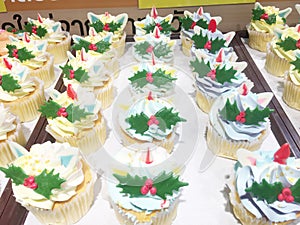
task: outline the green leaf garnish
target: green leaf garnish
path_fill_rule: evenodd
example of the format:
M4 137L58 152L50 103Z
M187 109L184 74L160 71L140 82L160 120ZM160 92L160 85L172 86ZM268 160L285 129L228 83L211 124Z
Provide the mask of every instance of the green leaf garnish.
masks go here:
M78 43L74 43L71 48L71 49L80 51L83 47L87 53L90 49L90 46L92 45L94 45L88 41L84 40L85 39L80 39ZM102 54L108 50L109 50L111 44L107 41L101 40L100 41L94 44L96 47L96 49L91 49L94 51Z
M88 81L89 77L88 72L81 67L80 67L75 70L74 71L74 79L78 81L78 82L83 83L86 81ZM60 66L60 67L62 70L62 72L67 79L72 80L73 78L70 77L71 72L69 71L73 70L73 67L71 65L67 64L63 65L65 66Z
M1 171L6 174L6 178L10 178L14 184L18 185L22 185L24 181L25 178L28 177L25 173L22 168L13 165L9 165L8 168L0 167L0 171Z
M132 115L128 118L125 120L130 124L130 128L128 129L134 129L136 133L141 134L143 135L148 129L149 128L147 124L149 117L145 114L143 112L141 113L136 115Z
M178 112L172 112L173 110L173 108L169 108L165 107L161 109L155 114L155 116L159 122L159 128L163 131L167 130L165 129L171 129L173 125L174 126L179 122L185 122L186 120L180 117Z
M192 24L195 22L191 19L193 18L187 17L185 17L181 18L180 16L179 21L181 22L181 26L186 30L193 29L192 26ZM196 25L203 28L204 29L208 29L208 22L205 20L201 18L196 22L195 26Z
M8 50L8 55L10 58L14 58L14 57L20 60L20 62L25 62L23 61L29 60L35 57L32 53L33 52L29 51L24 47L20 49L16 49L18 48L14 45L8 44L6 46ZM14 51L17 50L17 58L14 54Z
M26 23L24 27L25 27L25 31L29 33L31 36L34 33L36 35L41 38L42 38L48 33L46 28L43 27L39 25L37 27L35 24L31 23Z
M296 50L297 48L296 44L297 42L298 41L293 38L289 36L290 37L288 37L284 40L280 42L277 42L276 44L281 47L284 51Z
M197 73L197 75L201 78L203 78L208 73L211 71L209 60L206 64L203 59L199 60L196 56L195 61L190 61L190 65L192 66L193 70L193 72Z
M4 74L6 75L2 75L2 81L0 85L4 91L10 92L14 92L16 90L21 88L21 87L18 82L18 80L16 80L9 74Z
M72 123L76 122L74 121L79 121L83 118L85 118L89 115L93 115L93 113L86 112L85 110L80 108L78 105L71 104L66 108L66 112L68 113L67 119Z
M59 116L57 114L58 111L62 106L52 100L50 100L46 102L45 101L44 105L41 105L38 111L40 111L42 115L46 117L47 118L53 119Z
M162 34L167 34L171 33L171 32L176 29L174 29L169 22L164 19L165 20L163 20L159 23L161 28L160 31ZM157 26L157 24L156 23L152 23L147 25L143 28L146 32L146 34L152 33L154 30L155 26Z
M104 29L105 24L103 24L101 20L99 20L95 22L91 24L90 23L90 27L93 27L97 33L105 31L112 32L114 33L120 29L122 25L121 23L116 23L113 21L109 23L108 22L106 26L110 28L107 30Z

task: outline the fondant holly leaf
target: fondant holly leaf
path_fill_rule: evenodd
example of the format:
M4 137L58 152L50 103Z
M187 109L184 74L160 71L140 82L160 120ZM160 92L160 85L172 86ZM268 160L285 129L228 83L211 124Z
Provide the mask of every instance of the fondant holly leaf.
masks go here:
M25 173L21 167L18 167L14 165L9 165L8 168L0 167L0 171L1 171L6 174L6 178L10 178L14 184L19 185L23 184L24 180L24 179L28 177Z
M114 33L115 32L119 30L122 25L121 23L116 23L113 21L109 23L103 24L104 23L100 20L99 20L95 22L91 24L90 23L90 27L93 27L96 31L97 33L105 31L112 32Z
M269 16L268 14L268 19L265 20L267 24L271 25L272 24L276 23L276 15L274 14L270 14Z
M94 44L90 43L90 42L83 39L80 39L78 43L74 43L72 47L73 50L81 50L83 48L88 52L89 50L93 50L94 51L102 54L108 50L109 50L111 44L109 42L102 40Z
M184 18L179 18L180 23L181 21L181 26L186 30L193 29L193 25L194 26L196 25L205 29L208 29L208 24L206 20L204 20L201 18L197 21L196 22L191 18L189 17L182 17ZM195 24L193 23L195 22Z
M291 193L292 191L292 196L294 197L294 201L298 203L300 203L300 179L298 179L298 180L294 185L290 187Z
M50 199L51 194L53 189L57 189L61 188L61 184L66 181L65 180L65 179L60 178L58 173L56 174L54 174L54 169L53 169L49 172L47 172L47 169L44 169L41 174L40 174L37 176L35 176L35 181L38 185L37 189L34 190L34 191L48 199Z
M32 53L33 52L29 51L24 47L20 49L16 49L18 48L14 45L7 44L6 46L8 50L8 56L12 58L14 57L20 60L20 62L23 62L27 60L31 59L35 57Z
M74 121L79 121L83 118L85 118L89 115L93 115L93 113L87 112L83 109L81 109L78 105L74 105L73 103L71 104L66 108L66 112L68 113L67 119L72 123L76 122Z
M211 45L211 50L210 48L209 52L214 54L220 50L221 48L225 47L226 40L225 40L221 38L218 38L211 41L212 42Z
M147 25L143 28L146 32L146 34L152 33L154 30L155 26L158 26L160 28L160 32L163 34L167 34L171 33L171 31L175 30L171 25L169 22L164 19L165 20L163 20L159 23L152 23Z
M144 55L148 55L149 54L148 50L151 45L149 42L145 41L138 43L134 45L135 52L143 58L148 58Z
M219 65L216 69L216 81L222 84L226 83L224 82L232 83L231 79L238 79L235 76L235 75L237 71L232 68L234 67L230 67L228 70L224 65L221 69Z
M259 200L266 200L268 204L270 204L276 201L278 196L281 192L283 188L283 186L280 182L276 182L272 184L268 183L264 178L261 183L254 182L251 187L247 188L246 189L245 191L252 194L255 197Z
M28 23L23 27L25 27L25 31L29 33L30 35L33 34L33 33L41 38L43 38L47 33L47 29L41 26L36 26L36 25L32 23Z
M259 110L257 106L254 110L250 110L248 107L245 111L246 114L245 117L246 120L244 124L249 125L259 125L259 122L265 122L265 118L270 117L268 116L274 111L267 107L262 110Z
M194 34L191 39L194 41L194 46L195 44L196 49L203 49L205 45L208 41L209 40L207 36L203 36L202 33L202 32L201 30L199 34Z
M206 64L202 59L200 60L196 57L195 61L190 61L190 65L192 66L193 70L193 72L196 72L200 78L203 78L208 73L211 71L209 60Z
M174 191L179 191L180 188L188 185L188 183L179 181L179 176L174 176L173 172L167 173L164 171L163 173L154 179L153 180L153 186L155 186L157 191L156 194L158 196L162 198L162 199L166 199L167 197L167 195L172 196Z
M137 197L142 196L141 192L140 191L141 188L144 184L147 179L148 178L144 176L142 177L137 176L132 176L129 174L125 175L127 176L122 176L117 174L113 174L113 175L119 182L120 183L116 186L122 189L121 193L127 194L131 197Z
M148 81L146 80L146 76L148 72L147 70L141 70L143 71L139 71L135 73L133 77L128 78L128 80L130 80L133 85L137 87L142 88L148 84Z
M155 45L153 50L154 54L157 58L160 58L166 56L170 53L172 52L171 48L168 44L163 42L164 41L161 41Z
M284 51L296 50L297 48L296 44L297 42L298 41L293 38L289 36L290 37L288 37L284 40L280 42L277 42L276 44L281 47Z
M236 101L235 101L231 104L229 99L227 99L227 100L224 107L223 108L219 113L222 119L230 121L236 121L236 116L239 115L240 111L237 105Z
M57 117L58 117L57 113L62 106L52 100L50 100L46 102L45 101L44 105L41 105L38 111L40 111L42 115L46 117L47 118L53 119Z
M252 19L255 20L260 20L262 15L265 13L265 10L261 8L254 8L256 9L252 9Z
M134 129L136 133L141 134L143 135L148 129L149 128L147 124L149 117L145 114L143 112L140 114L132 115L128 118L125 120L130 124L130 128L128 129Z
M82 83L88 80L89 78L88 72L86 71L81 67L79 67L79 68L75 70L74 71L72 66L68 64L63 65L65 66L60 66L61 69L66 78L70 80L74 79L81 83ZM74 78L71 78L71 74L75 75L74 76ZM72 70L75 73L71 73Z
M171 127L176 125L179 122L183 122L187 121L185 119L178 116L179 113L177 112L172 112L173 110L173 108L169 108L165 107L161 109L155 114L156 119L159 121L159 128L163 131L165 131L167 129L171 129Z
M290 63L296 67L292 70L298 70L300 73L300 58L296 58L296 60L291 62Z
M0 85L4 91L10 92L14 92L16 90L21 88L22 87L18 84L18 80L14 79L10 74L4 74L6 75L2 75L1 79L1 83Z
M10 27L6 29L7 31L12 33L15 34L24 33L24 30L19 30L13 27Z

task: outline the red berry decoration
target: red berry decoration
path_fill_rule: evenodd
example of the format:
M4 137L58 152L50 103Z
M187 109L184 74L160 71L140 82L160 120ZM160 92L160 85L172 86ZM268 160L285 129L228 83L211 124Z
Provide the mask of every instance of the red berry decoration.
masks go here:
M262 14L260 18L264 20L267 20L269 17L267 13L263 13L265 14Z
M152 188L153 184L153 183L152 179L147 179L145 182L145 187L146 185L149 189Z
M278 163L281 164L286 164L286 161L287 159L290 155L290 147L288 143L283 144L280 148L280 149L275 152L273 161Z
M38 186L36 182L35 184L35 180L34 176L30 176L26 178L25 177L23 184L23 185L32 189L36 189Z
M206 49L210 50L212 46L211 47L212 43L211 41L207 41L205 45L204 44L204 49Z
M149 188L145 185L141 187L141 190L140 190L143 195L145 195L149 192Z
M196 27L196 23L197 22L193 21L190 28L193 29L194 29L195 25Z
M151 187L150 190L150 194L152 195L154 195L158 192L157 191L156 187Z
M294 196L293 198L292 193L290 189L291 188L285 187L287 188L283 188L281 192L278 196L277 199L280 201L287 201L285 202L290 203L294 201Z
M215 19L211 19L208 26L208 30L212 32L213 34L215 32L217 28L217 24Z
M2 85L2 75L0 75L0 85Z
M296 47L299 48L300 48L300 38L296 43ZM299 27L300 27L300 26L299 25Z
M89 50L93 50L96 51L98 49L96 45L91 43L89 46Z
M72 79L74 79L75 75L74 73L76 72L74 70L70 70L70 75L68 76Z
M67 108L63 107L59 109L57 113L58 116L67 117L68 115L67 111L66 113L66 109Z
M146 50L147 53L152 53L154 48L154 47L150 45Z
M246 117L246 113L243 111L239 113L240 114L236 116L236 121L240 122L241 123L245 123L246 122L245 115Z
M149 71L146 75L146 80L150 83L152 83L154 79L153 79L151 71L150 73Z
M109 24L106 23L103 28L103 30L108 31L110 30Z

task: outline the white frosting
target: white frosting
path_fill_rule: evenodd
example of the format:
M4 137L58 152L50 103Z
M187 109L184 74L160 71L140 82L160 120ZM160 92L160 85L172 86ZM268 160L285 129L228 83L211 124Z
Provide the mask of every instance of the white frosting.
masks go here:
M0 104L0 141L8 140L7 139L7 134L12 131L16 129L16 120L17 120L16 116L9 112L10 111L6 108L5 108L3 104Z

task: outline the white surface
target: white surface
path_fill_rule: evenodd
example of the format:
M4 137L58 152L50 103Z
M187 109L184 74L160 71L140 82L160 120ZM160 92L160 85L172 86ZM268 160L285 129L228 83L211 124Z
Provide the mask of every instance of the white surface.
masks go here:
M247 43L248 39L241 39L244 43L246 48L253 59L258 68L269 85L272 91L282 107L294 126L299 135L300 135L300 111L292 108L287 105L282 99L284 82L284 76L282 77L277 77L267 72L265 68L266 53L260 52L254 49L250 48L248 44Z
M222 224L227 225L238 224L230 209L225 189L226 176L230 174L235 162L230 160L213 156L207 150L204 135L207 122L208 116L195 106L198 117L198 138L195 150L189 162L186 163L186 169L182 177L184 181L189 182L189 186L184 187L179 206L177 216L173 224L176 225L194 225L202 224L217 225ZM98 195L91 209L76 225L92 225L96 224L111 225L117 225L119 224L109 204L106 200L105 180L103 177L103 187ZM189 66L189 58L183 55L178 44L175 50L175 59L174 63L178 69L185 72L188 77L185 79L180 78L183 82L178 82L179 87L183 85L183 90L191 90L190 80L191 70ZM131 56L131 44L127 44L127 54L120 59L122 69L127 65L135 60ZM262 148L270 149L277 148L278 144L272 132L263 144ZM25 223L27 225L41 225L30 212ZM110 108L103 113L111 130L111 117ZM115 85L122 85L125 78L121 76L115 81ZM189 96L191 103L195 105L193 96L191 93ZM108 142L113 136L111 131ZM131 77L131 74L126 75Z

